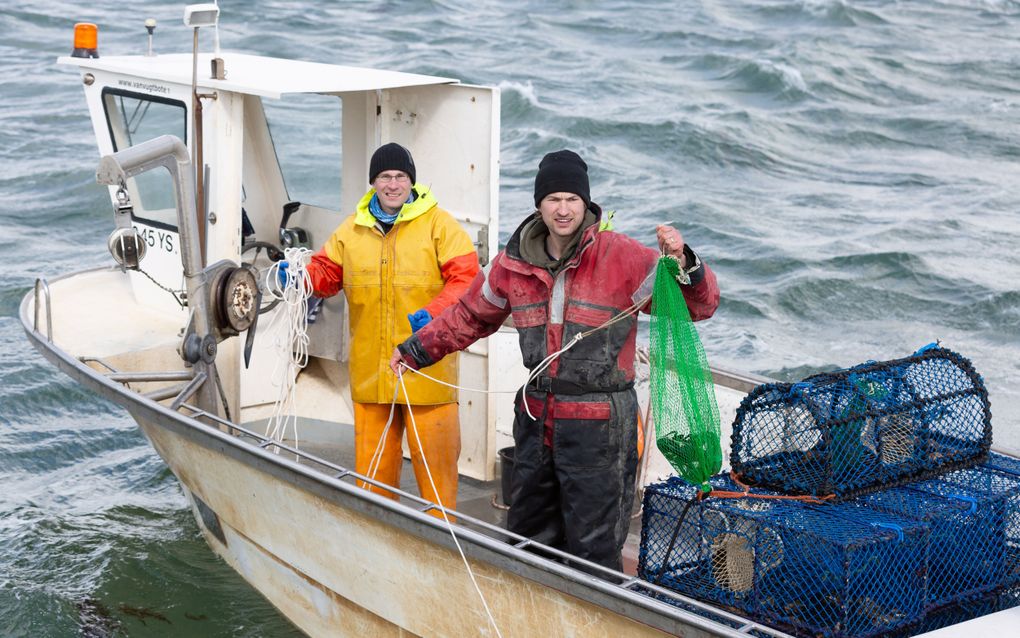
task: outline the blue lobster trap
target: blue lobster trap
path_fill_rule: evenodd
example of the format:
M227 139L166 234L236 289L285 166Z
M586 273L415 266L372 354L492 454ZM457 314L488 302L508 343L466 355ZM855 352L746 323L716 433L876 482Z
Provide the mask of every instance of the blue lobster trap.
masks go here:
M924 522L931 528L927 587L929 610L951 602L969 600L980 594L1001 589L1020 581L1020 480L982 467L957 471L940 477L876 492L860 497L857 502L872 508Z
M893 633L891 638L904 638L944 628L982 616L1018 606L1020 602L1020 586L1012 586L961 599L931 610L917 623L903 628Z
M880 635L920 620L926 607L926 567L929 530L923 523L853 504L808 505L798 502L752 498L695 500L697 490L676 477L646 488L638 575L645 580L697 598L736 609L760 621L800 634L831 637L863 637ZM734 490L734 484L722 476L711 479L713 489Z
M984 383L967 358L933 344L906 358L882 362L870 362L847 369L812 376L799 383L772 383L758 386L742 400L733 426L731 466L746 482L786 493L831 495L839 501L892 485L974 465L987 457L992 434L990 407Z
M990 452L986 460L982 463L982 467L994 470L1018 477L1020 477L1020 459L1003 455L994 452Z

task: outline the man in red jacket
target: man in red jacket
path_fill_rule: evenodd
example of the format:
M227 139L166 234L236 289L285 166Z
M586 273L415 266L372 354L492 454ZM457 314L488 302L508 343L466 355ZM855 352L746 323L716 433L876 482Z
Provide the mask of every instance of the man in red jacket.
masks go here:
M508 515L508 530L619 571L633 503L637 464L637 399L633 388L637 318L633 313L604 327L607 321L637 304L647 313L659 253L617 232L600 231L601 208L590 200L587 165L575 152L564 150L545 155L536 174L534 199L537 210L520 225L486 274L481 272L461 299L397 347L389 364L398 375L401 363L418 370L496 331L509 314L518 332L524 365L532 371L550 355L559 353L542 373L517 394L514 425L515 458L511 480L512 505ZM693 320L710 318L720 302L716 276L685 243L676 228L659 225L657 235L660 252L678 258L687 283L679 283ZM594 330L575 342L575 336Z

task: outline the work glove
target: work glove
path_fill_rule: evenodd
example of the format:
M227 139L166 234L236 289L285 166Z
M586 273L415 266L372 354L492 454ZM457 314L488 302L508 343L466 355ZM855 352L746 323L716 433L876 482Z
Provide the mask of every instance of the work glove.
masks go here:
M432 317L428 311L424 309L420 309L414 313L407 315L413 333L416 332L421 328L428 324L432 319Z
M281 290L286 289L287 279L287 270L290 263L286 260L282 260L278 262L278 282Z

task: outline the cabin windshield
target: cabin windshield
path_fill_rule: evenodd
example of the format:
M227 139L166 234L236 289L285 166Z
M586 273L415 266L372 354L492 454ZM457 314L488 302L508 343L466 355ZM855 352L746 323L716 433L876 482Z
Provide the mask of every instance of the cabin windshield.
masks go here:
M179 101L110 88L105 88L102 93L104 110L115 152L166 134L177 136L183 141L187 141L187 110L185 104ZM134 206L134 219L149 222L157 226L176 229L177 219L175 192L169 173L165 171L148 171L128 180L128 190Z
M342 101L336 96L313 94L288 94L277 100L263 100L263 107L289 200L337 211L341 210L341 139Z

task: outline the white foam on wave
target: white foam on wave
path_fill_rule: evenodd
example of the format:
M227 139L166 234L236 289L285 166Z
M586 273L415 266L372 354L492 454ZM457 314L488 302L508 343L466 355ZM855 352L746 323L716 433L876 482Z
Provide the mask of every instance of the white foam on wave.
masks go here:
M779 76L784 86L790 88L807 93L807 85L800 71L790 65L759 58L754 62L762 72Z
M810 14L817 17L828 17L838 10L845 10L847 5L843 0L803 0L802 7Z
M513 91L521 95L533 106L539 106L537 94L531 81L522 82L508 81L504 81L499 82L498 87L501 92Z

